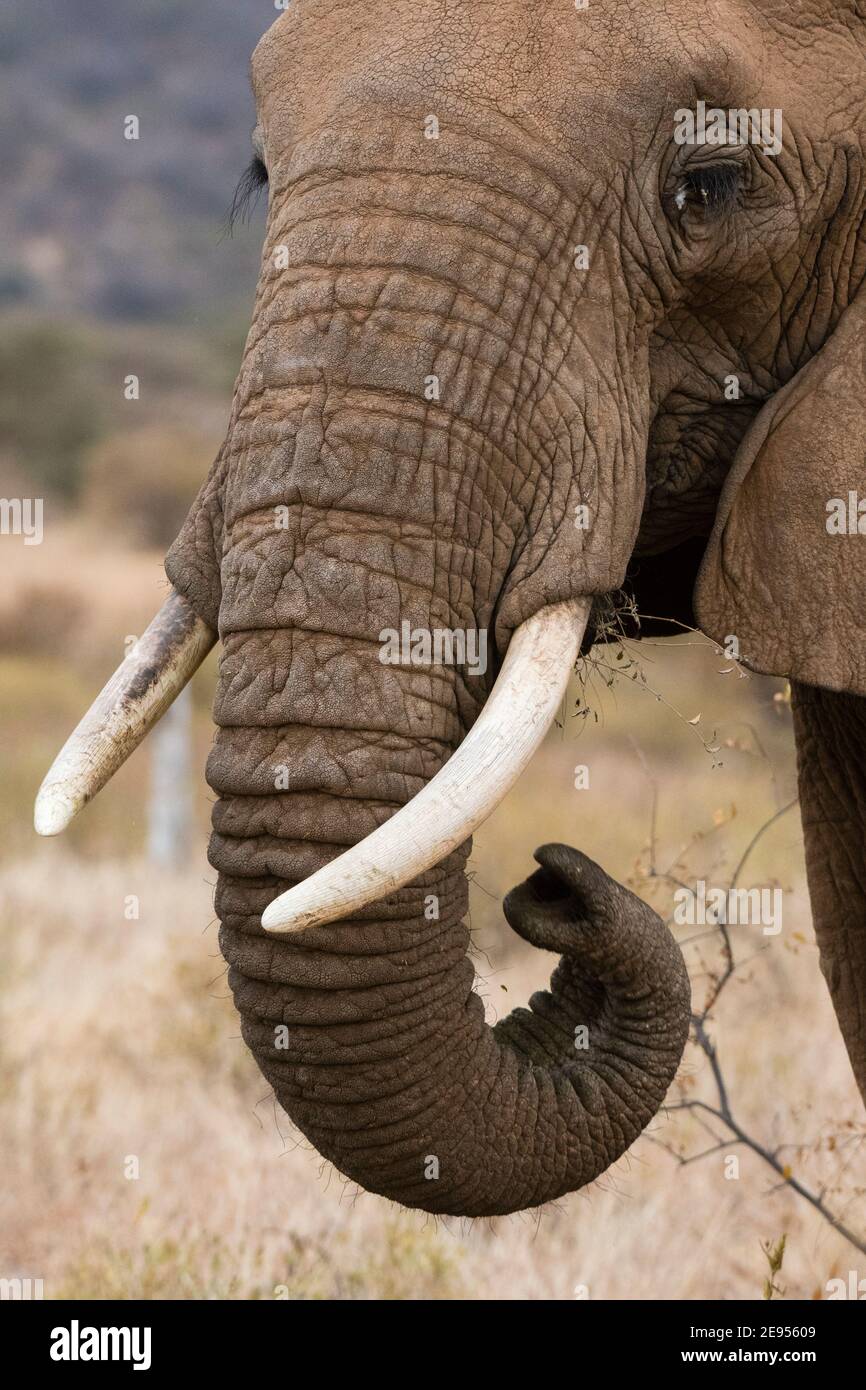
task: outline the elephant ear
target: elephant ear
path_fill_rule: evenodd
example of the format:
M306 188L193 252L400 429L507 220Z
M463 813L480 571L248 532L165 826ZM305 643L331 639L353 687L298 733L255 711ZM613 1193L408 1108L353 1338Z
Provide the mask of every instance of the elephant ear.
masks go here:
M825 346L760 412L739 449L721 497L714 528L696 584L695 609L700 627L718 643L736 637L739 657L751 669L834 690L866 695L866 286L842 316Z

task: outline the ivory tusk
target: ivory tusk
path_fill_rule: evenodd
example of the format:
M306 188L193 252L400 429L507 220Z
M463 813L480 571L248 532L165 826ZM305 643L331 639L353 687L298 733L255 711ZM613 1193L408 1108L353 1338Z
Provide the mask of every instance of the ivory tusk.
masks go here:
M405 885L463 843L493 811L530 761L555 716L580 649L592 601L583 599L548 606L515 630L497 681L478 719L458 749L430 782L383 825L297 886L277 897L265 910L261 924L272 933L285 934L343 918Z
M46 837L60 833L115 773L184 688L215 643L217 634L196 615L183 596L174 591L65 743L41 785L35 804L34 823L37 833Z

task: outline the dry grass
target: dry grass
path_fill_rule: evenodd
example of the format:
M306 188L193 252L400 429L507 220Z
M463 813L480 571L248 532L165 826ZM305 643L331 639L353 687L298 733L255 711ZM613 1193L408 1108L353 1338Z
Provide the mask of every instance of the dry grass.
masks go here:
M760 1298L766 1265L761 1242L789 1236L781 1284L788 1297L810 1297L863 1260L755 1157L742 1154L739 1180L725 1180L725 1151L681 1168L667 1147L695 1154L709 1142L686 1117L661 1116L628 1157L592 1189L545 1211L487 1223L435 1222L350 1189L305 1146L273 1103L239 1036L212 925L210 873L204 862L180 876L161 875L123 848L119 837L111 854L84 858L55 842L2 869L0 1159L3 1169L1 1273L44 1277L48 1297L571 1298L582 1284L593 1298ZM664 906L665 892L644 879L653 777L659 779L659 862L682 855L691 878L723 874L793 781L787 711L772 699L779 685L718 675L719 663L706 649L647 653L654 684L688 719L703 710L701 725L691 726L624 680L608 693L597 680L600 723L566 721L476 842L472 923L490 1016L514 1006L547 978L552 961L510 937L497 899L529 869L531 848L551 837L576 843ZM740 954L753 957L724 994L713 1025L736 1108L762 1142L795 1144L788 1160L799 1177L831 1184L828 1199L850 1225L866 1230L866 1205L856 1183L863 1150L858 1100L818 968L804 891L798 823L793 813L774 826L751 863L746 883L778 878L786 890L784 931L778 938L739 928ZM685 948L698 1000L718 959L709 938ZM689 1095L711 1095L705 1060L690 1046L681 1073ZM694 732L740 741L715 769ZM574 764L590 766L591 791L573 790ZM125 919L128 896L139 896L140 918ZM141 781L145 764L139 754L128 775ZM126 1177L130 1155L140 1164L140 1177Z
M15 542L4 547L4 582L0 605L0 640L9 650L60 655L85 669L94 656L123 657L125 636L140 634L166 595L167 583L160 555L153 551L133 551L107 527L99 531L84 519L64 522L52 513L52 502L45 505L45 530L42 545L29 547Z

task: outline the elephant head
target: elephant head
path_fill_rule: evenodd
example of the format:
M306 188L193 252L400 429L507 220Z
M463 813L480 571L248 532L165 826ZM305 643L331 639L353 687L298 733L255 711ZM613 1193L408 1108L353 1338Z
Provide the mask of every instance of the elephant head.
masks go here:
M222 647L208 781L217 794L211 843L223 950L245 1037L282 1105L322 1154L367 1189L433 1212L484 1216L541 1204L593 1179L625 1151L661 1105L686 1043L690 995L681 955L660 919L579 852L557 844L537 851L538 870L504 902L513 929L561 957L548 991L488 1029L466 954L467 838L516 778L552 720L574 661L592 639L596 606L625 585L653 615L692 619L717 641L734 636L752 668L794 678L812 894L828 976L861 1086L866 1078L866 896L862 538L828 532L826 502L856 489L864 445L866 338L866 12L859 0L665 0L550 4L300 0L260 40L252 64L258 114L251 178L269 182L268 224L256 302L224 445L165 564L174 591L154 624L67 743L39 794L37 829L55 834L103 784L180 689L218 634Z

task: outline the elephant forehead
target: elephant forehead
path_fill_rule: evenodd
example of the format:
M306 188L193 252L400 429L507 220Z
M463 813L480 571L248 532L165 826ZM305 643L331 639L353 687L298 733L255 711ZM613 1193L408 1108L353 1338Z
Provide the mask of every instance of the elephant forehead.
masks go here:
M573 157L577 146L591 164L595 145L603 168L609 169L612 156L633 157L635 133L653 126L646 112L665 112L691 91L695 70L717 71L719 83L729 82L738 57L726 40L731 28L730 4L715 0L698 7L690 0L647 5L644 0L594 0L583 9L572 3L526 5L524 0L445 0L422 5L403 0L378 0L349 6L336 0L302 0L283 13L258 44L253 57L253 84L268 124L293 139L337 115L349 123L354 110L392 112L431 113L450 120L453 128L472 121L472 108L488 117L518 123L523 134Z

